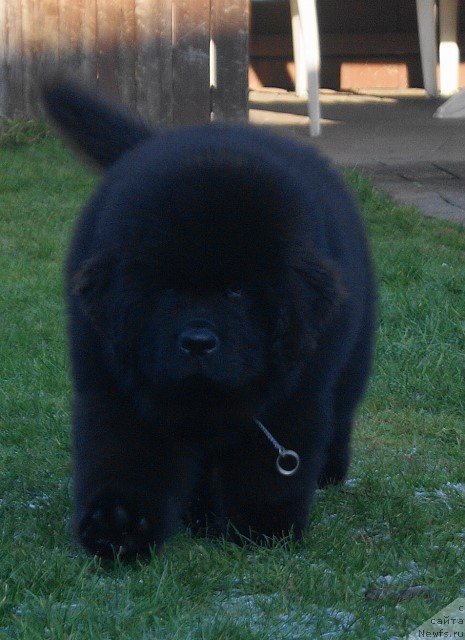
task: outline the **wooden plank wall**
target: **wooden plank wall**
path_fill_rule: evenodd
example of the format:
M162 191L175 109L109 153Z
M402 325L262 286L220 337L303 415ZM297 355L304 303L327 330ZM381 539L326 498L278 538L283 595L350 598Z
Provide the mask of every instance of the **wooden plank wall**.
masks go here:
M211 23L211 32L216 58L212 82L212 109L215 119L230 120L241 119L247 111L248 97L248 68L249 58L248 54L249 34L249 4L240 0L218 0L212 4Z
M173 0L173 22L172 26L173 36L173 116L175 121L184 124L192 120L192 114L196 122L210 121L210 64L209 59L210 37L210 0Z
M106 94L122 102L153 123L180 124L207 122L212 118L243 119L247 118L248 0L0 0L0 115L6 117L36 117L40 112L37 81L47 75L60 73L86 85L98 87ZM210 38L215 40L217 84L213 98L211 90L210 63Z

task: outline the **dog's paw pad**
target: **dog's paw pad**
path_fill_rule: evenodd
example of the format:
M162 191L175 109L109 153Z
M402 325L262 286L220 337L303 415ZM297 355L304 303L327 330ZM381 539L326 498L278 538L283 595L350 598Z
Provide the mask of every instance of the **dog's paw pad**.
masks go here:
M150 549L154 542L153 528L148 517L140 512L140 508L132 502L126 501L122 498L102 498L94 500L81 522L78 533L81 541L85 548L95 555L105 558L111 558L118 557L124 560L130 560L139 555L146 555L150 553Z

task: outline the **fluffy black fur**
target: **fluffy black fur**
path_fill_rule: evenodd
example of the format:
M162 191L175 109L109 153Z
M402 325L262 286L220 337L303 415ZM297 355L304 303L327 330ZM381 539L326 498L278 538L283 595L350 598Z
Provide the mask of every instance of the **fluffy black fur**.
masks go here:
M224 532L229 521L233 537L302 536L315 487L344 480L349 462L349 441L354 412L365 388L372 357L375 294L370 255L360 215L341 178L311 146L275 136L257 127L212 125L153 132L144 124L92 95L64 83L46 88L43 98L51 116L74 146L107 171L78 222L67 262L69 337L74 387L75 525L80 542L92 553L111 557L116 552L129 559L162 544L186 518L200 530L208 520L213 531ZM299 453L302 463L297 475L283 478L275 469L276 451L253 421L257 416L282 445Z

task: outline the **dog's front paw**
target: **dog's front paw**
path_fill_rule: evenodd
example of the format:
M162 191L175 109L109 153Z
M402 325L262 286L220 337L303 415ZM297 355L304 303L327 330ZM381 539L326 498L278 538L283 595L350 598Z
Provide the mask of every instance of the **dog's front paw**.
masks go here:
M346 459L340 459L336 458L328 461L319 476L317 483L319 488L322 489L329 485L338 485L343 483L346 477L349 464L348 458Z
M94 499L81 521L78 528L78 536L81 543L88 551L103 558L113 558L118 557L126 561L132 560L139 555L148 555L155 542L154 528L148 516L133 499L129 499L122 496L101 496Z

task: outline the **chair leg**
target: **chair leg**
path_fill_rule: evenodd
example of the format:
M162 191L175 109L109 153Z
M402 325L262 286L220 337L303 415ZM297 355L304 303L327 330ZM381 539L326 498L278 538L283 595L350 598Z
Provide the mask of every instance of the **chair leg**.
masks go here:
M431 96L437 95L436 67L437 63L437 48L436 25L436 7L435 0L416 0L417 16L420 47L423 78L425 90Z
M305 60L305 55L302 38L302 29L300 17L297 4L297 0L290 0L291 22L292 31L293 53L295 69L295 91L297 96L306 96L308 88L307 85L307 76Z
M440 35L439 39L440 43L439 50L440 72L440 93L447 96L456 92L459 87L459 50L457 40L458 0L439 0L439 29Z
M320 54L319 37L316 6L316 0L297 0L297 6L300 19L303 47L305 54L305 59L308 83L308 109L310 120L310 132L312 136L317 136L321 134L320 113L319 88Z

